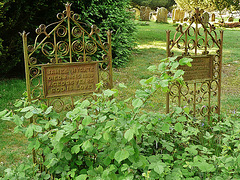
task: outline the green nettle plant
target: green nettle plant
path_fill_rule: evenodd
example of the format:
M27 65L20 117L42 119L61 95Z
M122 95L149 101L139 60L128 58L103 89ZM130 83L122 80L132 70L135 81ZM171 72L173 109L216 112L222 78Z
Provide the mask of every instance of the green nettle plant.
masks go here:
M212 116L211 125L203 119L191 118L188 108L177 108L170 114L161 114L144 110L150 97L154 97L155 92L160 89L166 92L170 83L184 83L182 79L183 71L176 68L180 65L190 65L191 59L185 57L179 61L174 57L162 61L158 66L154 65L148 68L157 74L148 79L141 80L142 88L136 91L135 97L122 100L116 99L119 93L118 89L103 90L102 93L94 94L94 98L82 101L76 101L74 109L61 116L54 111L52 106L48 107L40 102L30 103L23 101L18 101L17 106L25 105L14 112L0 111L0 116L4 120L9 120L16 123L15 132L23 132L29 140L28 148L35 151L38 163L43 164L40 171L37 164L30 163L23 164L14 170L9 168L5 170L5 176L1 179L48 179L53 178L58 179L95 180L99 179L110 180L143 179L147 180L164 179L240 179L240 140L240 123L237 119L239 114L231 118L225 117L224 120L218 121L218 117ZM31 117L35 121L30 124L26 123ZM120 84L120 88L126 88L124 84Z

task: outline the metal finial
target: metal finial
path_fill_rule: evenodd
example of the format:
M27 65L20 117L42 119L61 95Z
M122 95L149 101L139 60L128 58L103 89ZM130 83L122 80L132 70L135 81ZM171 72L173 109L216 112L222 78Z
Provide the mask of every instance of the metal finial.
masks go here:
M67 2L65 5L66 9L66 13L67 17L70 17L71 13L71 7L72 3Z

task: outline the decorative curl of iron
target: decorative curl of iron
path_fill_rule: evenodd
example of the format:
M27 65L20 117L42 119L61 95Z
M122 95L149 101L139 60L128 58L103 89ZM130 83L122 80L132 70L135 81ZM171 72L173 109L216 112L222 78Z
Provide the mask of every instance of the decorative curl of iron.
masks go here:
M40 87L35 87L37 88L32 89L31 93L33 98L36 99L43 97L42 96L42 91L38 88Z
M56 29L56 34L60 37L65 37L67 34L67 28L65 26L61 25Z
M29 60L29 65L35 65L37 63L37 59L34 57L30 57Z
M93 41L88 41L87 43L86 41L85 47L86 53L90 55L94 54L97 50L97 44Z
M53 106L53 108L57 113L58 111L58 113L63 111L64 109L64 107L65 105L63 100L59 98L55 99L53 99L50 103L51 106Z
M54 54L55 50L54 44L50 42L45 42L42 46L41 51L42 49L42 53L46 56L50 56Z
M72 43L72 49L74 53L78 54L82 52L84 48L83 43L82 41L76 40Z
M72 28L72 35L76 38L77 38L81 37L83 33L81 29L78 27L76 26Z
M69 46L67 42L63 41L59 41L57 44L57 52L62 56L66 56L68 54L69 50Z
M40 69L37 67L32 67L31 69L30 67L29 73L30 71L30 75L32 78L38 76L40 73Z

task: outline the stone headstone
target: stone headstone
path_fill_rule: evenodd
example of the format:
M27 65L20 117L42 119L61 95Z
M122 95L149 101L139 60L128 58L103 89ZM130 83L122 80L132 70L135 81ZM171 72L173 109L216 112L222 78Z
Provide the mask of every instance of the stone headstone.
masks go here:
M137 8L133 8L132 11L134 12L134 16L135 20L139 20L140 18L140 10Z
M202 18L204 26L206 26L207 28L209 21L209 13L208 12L204 12L202 15Z
M162 7L160 8L158 8L157 11L157 18L156 22L167 22L167 20L168 10L166 8Z
M158 12L154 11L150 13L150 18L152 21L156 21L157 19L157 13Z
M140 19L143 21L149 21L150 20L150 16L151 8L149 7L141 6L140 9Z
M183 21L185 16L185 11L181 10L180 9L179 16L179 22L180 20L182 24Z
M211 17L211 21L214 22L215 22L215 14L213 13Z
M178 21L183 21L185 16L185 12L184 11L177 8L175 9L173 9L172 14L172 19L174 23Z
M234 20L234 16L233 18L232 16L228 18L228 22L233 22Z

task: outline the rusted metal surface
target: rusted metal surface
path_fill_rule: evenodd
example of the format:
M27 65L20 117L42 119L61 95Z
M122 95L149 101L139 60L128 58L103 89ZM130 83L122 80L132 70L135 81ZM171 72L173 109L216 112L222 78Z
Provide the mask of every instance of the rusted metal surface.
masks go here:
M190 67L186 65L184 66L180 66L179 69L184 70L184 74L183 76L184 80L188 82L189 81L206 80L212 80L213 78L213 66L214 56L193 56L189 58L192 58L193 60L191 63L192 66ZM178 58L181 59L181 57Z
M98 65L97 61L92 63L76 63L66 64L46 65L42 66L43 74L43 81L44 95L46 98L53 97L57 97L74 95L78 95L83 93L87 93L94 92L96 89L96 85L98 82Z
M105 37L100 32L100 30L94 25L90 26L84 23L80 22L80 16L72 11L71 10L71 4L67 3L65 5L66 9L61 13L56 14L58 21L48 25L41 24L36 30L36 37L34 42L32 45L28 45L27 38L28 33L24 32L22 33L25 67L27 92L29 101L36 99L43 100L47 98L47 105L50 105L58 107L65 107L61 110L67 109L68 104L61 100L61 96L71 96L71 100L73 95L86 94L86 92L94 92L95 84L88 88L86 88L89 84L85 78L87 84L82 84L82 86L78 88L74 86L74 90L70 90L73 86L67 86L68 90L63 92L63 88L61 94L57 88L55 93L54 89L49 87L48 82L43 76L52 77L44 74L44 70L55 68L59 68L58 64L65 64L67 68L70 68L72 63L82 63L83 65L78 66L89 66L89 63L93 63L97 70L94 75L94 83L98 82L97 80L102 81L105 88L112 88L113 85L112 80L112 60L111 37L111 33L109 30L106 34L106 42L103 42L101 37ZM73 99L72 103L70 106L73 106ZM83 85L85 90L82 90Z
M178 26L173 36L171 36L171 31L167 31L167 57L171 57L175 55L176 52L183 52L178 57L188 57L193 58L192 67L179 67L185 71L185 75L183 77L186 82L185 86L178 83L169 86L170 90L166 96L166 110L167 114L171 111L170 107L176 106L183 107L187 107L190 109L190 113L194 116L201 116L209 119L212 113L218 113L220 116L221 98L221 83L222 61L223 35L222 29L218 32L212 24L208 23L208 28L204 26L200 12L197 8L194 15L190 19L190 23L184 30L182 25Z
M28 45L27 38L28 33L25 32L21 33L23 44L24 60L25 64L26 84L28 101L39 100L49 106L53 106L53 109L58 113L73 109L74 105L74 101L73 97L79 95L77 100L82 100L91 95L96 90L96 85L99 81L103 82L104 88L112 88L113 84L112 79L112 60L111 37L111 31L107 31L105 41L104 43L100 37L104 37L104 35L100 34L100 30L95 25L89 26L87 24L80 22L80 16L71 11L71 4L67 3L65 5L66 9L61 13L57 14L58 21L48 25L41 24L36 30L36 37L34 42L32 45ZM44 157L41 151L37 151L33 150L33 163L39 165L41 171L47 171L46 167L43 165L44 161ZM30 123L36 122L38 117L30 118Z

